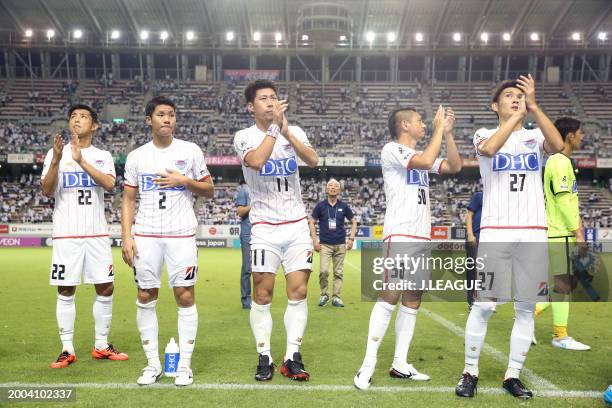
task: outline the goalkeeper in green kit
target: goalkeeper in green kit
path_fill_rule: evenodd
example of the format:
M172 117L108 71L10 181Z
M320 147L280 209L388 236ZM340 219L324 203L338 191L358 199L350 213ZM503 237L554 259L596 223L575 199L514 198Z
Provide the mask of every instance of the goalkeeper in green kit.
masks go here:
M580 148L583 136L580 120L564 117L559 119L554 123L564 141L564 147L562 151L549 157L546 163L544 174L544 188L546 203L550 264L550 269L555 277L555 293L569 294L573 287L570 271L571 267L570 256L575 246L579 246L582 251L586 251L586 247L583 224L579 213L579 202L577 181L571 158L572 153ZM556 302L537 303L535 314L537 316L550 306L553 314L553 336L552 345L562 349L583 351L590 350L589 346L577 341L568 335L567 328L569 312L569 302ZM537 343L534 337L533 344Z

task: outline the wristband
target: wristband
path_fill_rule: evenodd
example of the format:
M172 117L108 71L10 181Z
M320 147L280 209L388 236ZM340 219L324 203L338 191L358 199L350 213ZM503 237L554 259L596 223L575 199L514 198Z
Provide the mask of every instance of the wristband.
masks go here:
M266 135L274 138L276 140L280 133L280 128L276 123L275 125L274 123L270 125L266 133Z

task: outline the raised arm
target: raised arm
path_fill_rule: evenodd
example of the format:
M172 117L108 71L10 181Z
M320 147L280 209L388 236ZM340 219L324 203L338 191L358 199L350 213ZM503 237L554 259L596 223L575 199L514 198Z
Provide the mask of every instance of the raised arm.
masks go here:
M42 193L47 197L53 197L54 194L57 187L58 180L59 166L62 156L64 144L63 144L61 135L57 134L54 136L53 149L49 154L52 154L49 166L42 180L41 185Z
M445 112L444 108L440 105L433 120L433 134L429 143L422 153L413 155L410 161L410 168L424 170L430 170L439 154L444 130L444 126Z
M259 170L263 167L271 155L277 138L281 133L281 128L285 119L284 116L284 112L288 109L287 101L284 100L280 101L275 101L273 105L273 119L272 123L267 130L266 136L260 145L256 148L248 152L244 157L245 164L249 167Z
M447 150L447 158L442 163L439 170L439 174L454 174L459 172L462 167L462 161L457 147L454 138L453 130L455 121L454 111L450 108L448 108L446 117L444 123L444 134Z
M550 154L559 152L563 149L564 145L563 139L558 130L553 123L537 104L535 96L535 82L530 74L526 77L521 75L517 81L519 89L521 89L525 95L525 102L528 111L532 113L537 123L545 138L544 146L544 150Z
M70 146L73 160L94 180L96 184L104 188L107 192L111 192L115 183L115 179L114 175L104 173L93 166L82 157L81 149L78 144L78 136L76 133L72 135Z

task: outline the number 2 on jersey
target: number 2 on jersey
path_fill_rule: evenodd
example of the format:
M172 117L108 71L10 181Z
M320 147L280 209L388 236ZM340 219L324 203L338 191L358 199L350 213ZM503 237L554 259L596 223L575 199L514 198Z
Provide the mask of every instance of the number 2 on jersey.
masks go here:
M284 181L285 191L288 191L289 189L289 185L288 180L285 176ZM278 192L280 192L282 191L281 186L281 178L277 178L277 182Z
M159 209L166 209L166 192L160 191L162 192L159 192L160 197L159 202Z

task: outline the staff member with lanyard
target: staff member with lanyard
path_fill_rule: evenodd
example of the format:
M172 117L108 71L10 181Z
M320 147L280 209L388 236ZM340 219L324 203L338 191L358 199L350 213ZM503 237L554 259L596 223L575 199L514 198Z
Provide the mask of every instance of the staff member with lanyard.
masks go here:
M347 250L352 248L355 239L357 220L348 204L338 199L341 189L340 183L332 177L327 184L326 189L327 198L316 205L309 220L310 231L315 251L320 252L320 272L319 279L321 291L319 306L325 306L329 302L328 287L329 265L333 260L334 280L332 305L336 307L345 307L340 297L342 287L344 258ZM349 237L346 241L345 219L352 223ZM320 240L316 235L315 221L318 221Z

